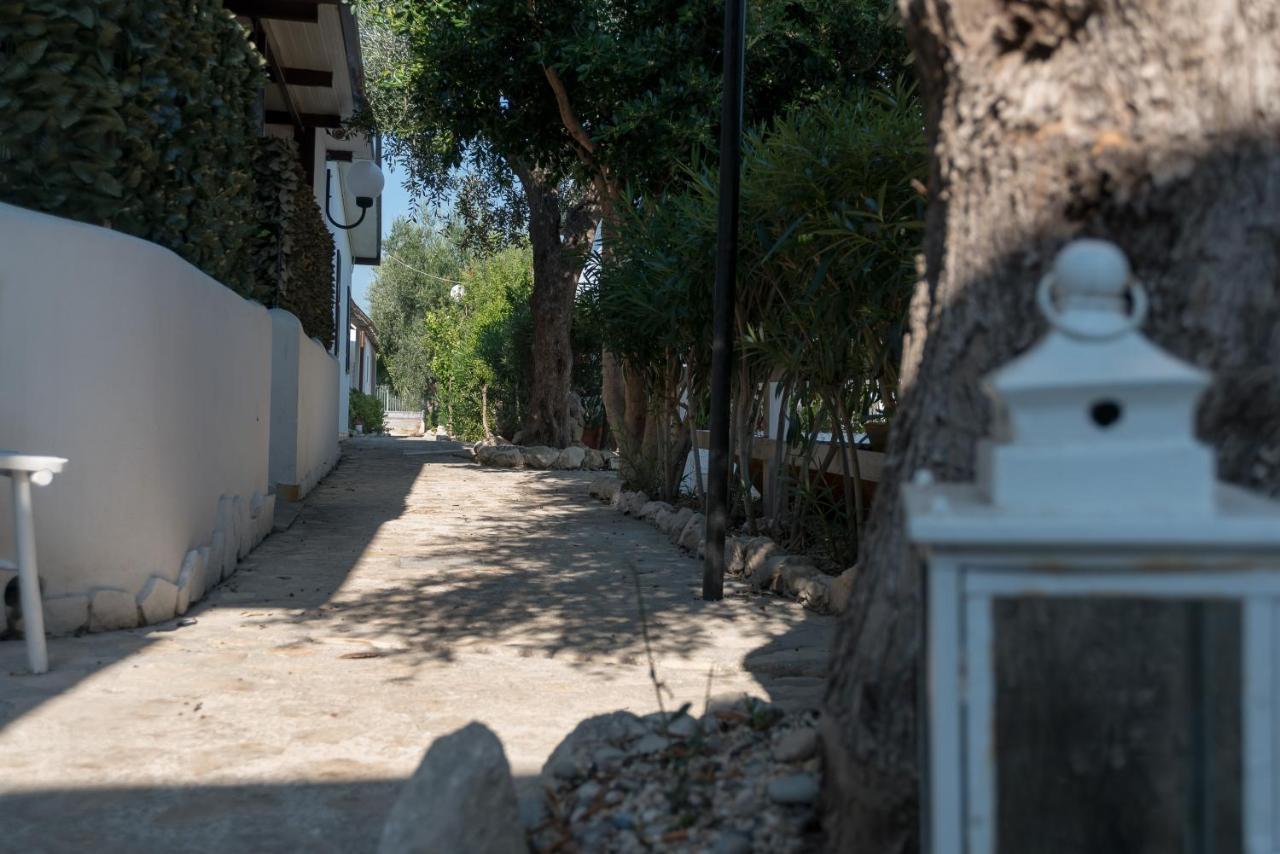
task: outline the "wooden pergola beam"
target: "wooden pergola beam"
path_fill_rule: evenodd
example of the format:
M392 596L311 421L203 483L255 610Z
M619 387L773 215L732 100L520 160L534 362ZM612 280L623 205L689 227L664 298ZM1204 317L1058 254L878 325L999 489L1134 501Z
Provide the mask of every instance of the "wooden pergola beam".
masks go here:
M303 127L312 128L335 128L343 126L343 122L340 116L336 114L312 113L298 113L297 118ZM266 110L265 117L267 124L288 125L295 125L294 117L288 111L276 110Z
M224 5L229 11L238 16L306 23L318 23L318 4L317 0L225 0Z
M333 84L333 72L328 70L300 68L285 66L277 68L273 65L268 70L268 76L274 82L279 82L278 75L283 75L283 82L287 85L331 88Z

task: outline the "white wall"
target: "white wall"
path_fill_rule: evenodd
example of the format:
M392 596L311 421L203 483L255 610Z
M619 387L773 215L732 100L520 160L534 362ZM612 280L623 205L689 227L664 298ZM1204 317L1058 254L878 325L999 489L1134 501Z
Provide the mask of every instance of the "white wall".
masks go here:
M270 530L274 499L266 495L270 410L271 321L266 309L245 300L163 248L115 232L0 204L0 447L70 458L64 472L34 494L38 557L46 600L46 620L53 633L127 626L142 613L150 623L181 612L235 566L235 562ZM0 558L12 555L13 537L7 483L0 485Z
M337 361L319 342L306 336L298 319L283 309L272 309L271 410L269 480L288 500L297 500L306 494L336 463L339 454L338 435L333 419L339 393Z

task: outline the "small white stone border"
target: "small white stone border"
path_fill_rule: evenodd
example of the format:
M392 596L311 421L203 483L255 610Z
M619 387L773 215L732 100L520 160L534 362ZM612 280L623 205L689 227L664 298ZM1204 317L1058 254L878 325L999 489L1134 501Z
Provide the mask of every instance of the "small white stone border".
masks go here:
M726 536L725 574L747 581L753 589L772 592L795 599L806 608L821 613L843 613L850 600L856 568L847 569L836 578L822 572L805 557L787 554L769 537ZM651 523L682 549L700 559L705 557L705 516L688 508L676 508L667 502L650 500L644 492L625 491L617 477L601 477L592 482L589 490L591 494L620 512Z
M150 575L137 593L110 587L91 587L88 592L43 598L43 606L46 630L49 635L60 636L133 628L160 623L186 614L190 607L236 571L237 564L272 531L276 496L255 493L246 507L240 496L221 496L218 501L213 532L209 543L187 551L175 572L176 580L160 575ZM7 562L0 562L0 592L17 573ZM0 635L8 630L6 610L0 605Z

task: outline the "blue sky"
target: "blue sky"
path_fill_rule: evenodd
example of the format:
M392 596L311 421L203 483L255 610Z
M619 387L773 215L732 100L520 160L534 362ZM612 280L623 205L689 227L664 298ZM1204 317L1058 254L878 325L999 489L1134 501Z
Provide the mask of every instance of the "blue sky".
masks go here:
M410 197L402 185L401 176L388 164L385 169L386 182L382 196L382 235L384 246L392 225L397 218L410 216ZM368 313L370 307L368 296L369 287L375 275L376 267L360 265L354 268L352 283L353 298L360 307Z

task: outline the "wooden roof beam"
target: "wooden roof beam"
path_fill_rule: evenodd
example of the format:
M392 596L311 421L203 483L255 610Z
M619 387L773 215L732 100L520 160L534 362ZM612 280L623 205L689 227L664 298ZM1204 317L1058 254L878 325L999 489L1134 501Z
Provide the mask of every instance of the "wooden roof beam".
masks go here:
M238 16L306 23L318 23L318 0L225 0L224 4L227 9Z
M283 81L286 85L331 88L333 84L333 72L327 70L298 68L286 66L277 68L274 64L268 68L269 78L274 82L280 82L277 78L278 74L283 76Z
M304 127L317 128L337 128L343 125L341 117L336 114L308 113L300 113L297 117ZM276 110L266 110L265 119L268 124L287 125L295 125L294 117L288 111Z

